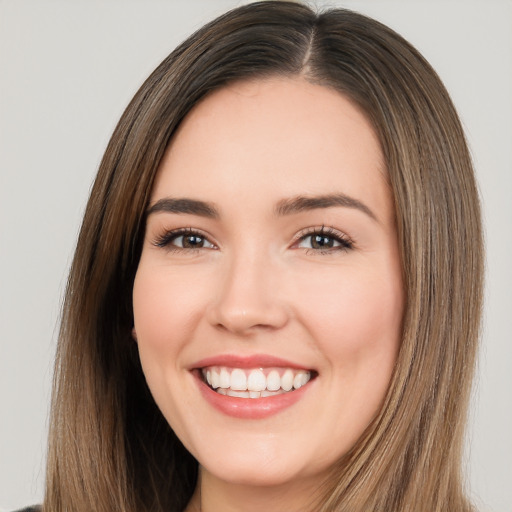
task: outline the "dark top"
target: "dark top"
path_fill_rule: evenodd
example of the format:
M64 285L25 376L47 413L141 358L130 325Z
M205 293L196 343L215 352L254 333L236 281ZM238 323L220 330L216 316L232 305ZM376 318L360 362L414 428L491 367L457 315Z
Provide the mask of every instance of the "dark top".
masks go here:
M13 512L39 512L41 511L41 507L39 506L30 506L32 507L27 507Z

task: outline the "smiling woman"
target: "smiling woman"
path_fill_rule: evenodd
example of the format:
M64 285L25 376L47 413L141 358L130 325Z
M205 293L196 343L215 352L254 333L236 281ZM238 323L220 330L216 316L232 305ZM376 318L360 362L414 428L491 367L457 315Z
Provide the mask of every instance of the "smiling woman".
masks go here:
M335 91L300 78L276 78L232 83L207 97L187 115L166 151L154 184L149 204L170 204L174 207L156 212L150 207L142 253L135 278L133 298L135 328L143 370L156 403L181 441L201 464L201 483L192 503L214 502L215 478L234 485L282 487L288 510L299 510L325 481L329 468L352 447L375 416L386 394L398 350L404 296L392 198L386 179L379 143L369 122L346 98ZM204 205L199 209L175 207L183 202Z
M482 290L482 256L479 206L471 162L457 115L444 88L427 62L396 33L367 17L340 9L318 14L295 2L260 2L237 8L207 25L178 47L151 75L124 112L104 156L88 203L70 276L58 349L44 511L336 511L471 511L461 486L461 445L477 343Z

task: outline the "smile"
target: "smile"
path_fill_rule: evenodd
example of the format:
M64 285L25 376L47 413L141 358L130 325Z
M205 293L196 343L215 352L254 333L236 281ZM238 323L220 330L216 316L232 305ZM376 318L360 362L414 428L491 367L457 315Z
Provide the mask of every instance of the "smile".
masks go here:
M204 382L219 394L232 397L256 399L270 397L291 392L300 388L308 383L312 377L312 371L288 368L255 368L251 369L214 366L201 368L201 374Z
M316 386L318 372L295 362L266 354L239 355L231 354L220 354L197 361L190 366L200 393L207 403L222 414L239 419L259 420L267 418L284 411L305 399Z

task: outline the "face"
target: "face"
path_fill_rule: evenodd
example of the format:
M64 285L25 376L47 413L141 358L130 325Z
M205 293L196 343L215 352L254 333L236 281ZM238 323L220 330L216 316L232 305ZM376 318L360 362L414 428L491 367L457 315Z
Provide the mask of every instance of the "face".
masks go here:
M392 200L379 143L369 122L352 103L336 91L298 79L279 78L233 84L208 96L187 116L164 156L152 193L142 254L133 291L135 331L144 373L156 403L180 439L200 463L202 475L226 482L257 486L318 481L354 444L378 412L387 390L399 347L403 306L403 289Z

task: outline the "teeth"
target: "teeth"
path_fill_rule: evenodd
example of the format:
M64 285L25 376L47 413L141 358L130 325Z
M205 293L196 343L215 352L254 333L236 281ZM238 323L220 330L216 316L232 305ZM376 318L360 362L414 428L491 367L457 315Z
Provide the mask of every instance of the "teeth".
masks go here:
M240 391L229 389L225 392L228 396L244 398L249 397L249 395L247 391Z
M267 379L267 386L266 386L269 391L276 391L280 389L281 387L281 378L278 371L274 370L273 370L268 374Z
M293 389L298 389L306 384L311 378L311 372L302 370L282 369L258 369L246 370L238 368L214 367L210 367L202 370L203 377L209 385L219 393L223 395L233 396L247 398L257 398L271 396L291 391Z
M296 374L293 380L293 388L298 389L304 385L309 381L309 376L305 373L300 373Z
M292 389L293 385L294 376L292 371L289 369L287 369L281 379L281 385L282 389L286 391L290 391Z
M222 388L229 388L230 386L230 375L228 371L224 368L222 368L220 372L219 387Z
M247 382L247 389L254 392L261 391L266 389L266 379L264 373L260 370L253 370L249 375Z
M219 375L218 373L214 368L211 373L211 386L215 389L219 387Z
M244 371L240 369L234 369L231 374L231 382L230 389L238 391L243 391L247 390L247 378Z
M265 397L275 396L276 395L285 393L285 391L281 389L277 391L271 391L265 390L261 391L261 395L260 395L262 398Z

